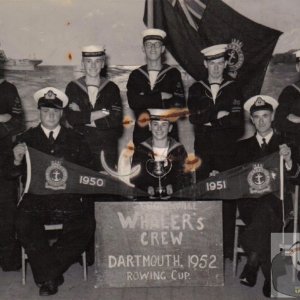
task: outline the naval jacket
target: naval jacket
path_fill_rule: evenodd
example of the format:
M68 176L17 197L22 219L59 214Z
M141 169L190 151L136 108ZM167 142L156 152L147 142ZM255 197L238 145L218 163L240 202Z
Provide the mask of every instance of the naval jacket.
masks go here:
M300 145L300 124L289 121L286 117L290 114L294 114L300 117L300 80L294 84L284 88L278 99L279 105L276 110L274 121L274 126L278 131L284 133L288 137L293 139L295 144Z
M169 141L169 145L167 155L167 159L171 162L165 170L169 170L169 166L171 168L169 173L161 179L162 186L172 185L173 191L174 192L190 184L190 175L184 172L184 167L187 156L184 146L172 138L170 136ZM138 176L134 177L132 181L137 187L143 190L147 191L148 187L151 186L155 188L158 187L158 179L149 174L147 170L147 161L152 161L153 162L155 158L155 154L153 150L152 137L137 146L134 153L133 157L132 166L140 164L141 166L141 171Z
M184 89L181 77L181 74L177 68L163 63L162 68L159 72L155 83L152 90L151 87L147 65L144 65L132 71L127 82L127 97L129 106L134 112L137 121L140 115L140 114L151 108L181 108L186 106L185 102ZM133 142L137 145L151 136L146 125L145 129L140 127L136 121L133 136ZM162 100L161 95L162 91L173 95L173 97L166 100ZM172 132L173 136L177 139L178 137L176 124L174 124Z
M85 77L82 77L69 83L66 88L66 94L69 98L69 105L73 103L78 104L80 111L73 111L69 106L66 110L66 116L69 123L75 128L80 129L81 127L91 123L91 112L103 109L109 110L110 114L103 118L96 120L95 123L97 129L102 130L118 129L122 128L122 103L118 86L114 83L102 77L94 108L89 100L88 89L85 81Z

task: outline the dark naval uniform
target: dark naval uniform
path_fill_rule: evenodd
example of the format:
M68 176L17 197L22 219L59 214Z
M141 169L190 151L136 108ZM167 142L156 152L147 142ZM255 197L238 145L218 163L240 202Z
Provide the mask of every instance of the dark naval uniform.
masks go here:
M5 170L5 164L12 149L12 136L21 131L23 126L23 114L20 97L15 86L5 80L0 80L0 114L10 114L11 118L9 121L4 123L0 122L0 204L0 265L4 271L14 270L20 267L20 259L21 255L20 248L15 239L15 218L17 199L17 184L15 180L7 180L4 172Z
M300 124L293 123L286 118L290 114L294 114L300 117L300 80L294 84L286 87L280 95L278 100L279 104L275 114L274 125L277 130L285 135L288 139L294 141L292 142L300 148Z
M104 151L106 161L111 168L114 168L118 162L118 140L122 133L123 126L122 121L123 116L122 111L122 103L118 86L109 80L102 78L94 108L90 102L87 87L85 81L85 77L82 77L69 83L66 88L66 94L69 98L69 105L73 103L77 104L81 111L74 111L67 107L66 116L68 121L75 129L84 135L98 164L95 169L102 170L99 157L102 149ZM103 109L110 110L110 115L95 121L96 127L87 126L90 122L91 112Z
M221 84L214 104L210 85L207 80L202 80L193 84L189 89L188 106L190 113L190 122L194 125L195 137L195 141L194 146L195 150L195 154L204 160L208 161L210 170L214 170L223 171L232 167L235 150L235 143L242 135L244 130L243 105L243 99L241 93L236 84L233 80L225 79ZM219 111L228 111L229 115L216 119ZM210 122L212 126L205 125Z
M202 80L193 84L189 89L188 106L190 113L190 122L194 125L195 139L194 146L195 154L202 159L202 166L196 171L197 181L207 177L209 171L216 170L221 172L233 167L236 142L242 135L244 131L244 126L243 99L240 91L234 81L226 77L221 84L214 103L211 89L208 80ZM232 252L234 236L234 225L236 205L234 201L223 201L223 229L224 249L225 257L232 258ZM219 111L228 111L229 115L216 119ZM208 123L212 124L209 127Z
M136 120L133 135L133 141L135 145L137 145L151 136L147 126L139 125L137 121L141 113L145 112L148 108L174 108L172 107L180 108L185 107L184 89L180 73L177 68L164 64L158 75L154 86L152 90L151 87L147 65L144 65L135 70L130 74L127 85L127 94L129 106L134 112ZM178 132L177 125L174 124L171 134L172 137L178 140ZM161 92L171 93L174 96L170 99L164 100L161 99Z
M95 229L95 225L94 220L83 211L80 195L70 194L41 195L25 194L18 208L17 228L18 236L27 253L36 283L41 283L58 277L69 268L69 266L77 260L85 249ZM88 167L90 164L92 155L87 144L80 135L69 129L61 127L59 134L52 144L45 134L40 125L38 127L30 129L16 138L18 142L25 142L27 146L56 157L65 160ZM56 243L50 247L44 229L44 224L52 224L63 223L63 229ZM12 167L11 172L15 174L21 173L24 165Z
M256 199L242 199L238 201L238 206L241 219L245 222L246 227L241 237L241 244L246 253L256 252L264 274L266 279L270 279L270 256L271 234L273 232L281 232L282 226L282 201L273 194L268 194ZM274 133L265 149L259 145L256 135L248 139L238 142L236 160L237 165L245 164L275 152L279 151L279 146L284 142L280 136Z
M170 137L168 150L166 154L167 158L163 165L164 172L166 175L161 180L161 184L164 188L168 185L172 185L173 192L182 188L190 184L190 178L188 174L184 172L184 166L187 154L182 144L181 144ZM158 178L151 175L150 173L155 174L153 171L155 155L152 145L152 138L150 138L138 145L136 149L133 156L132 166L140 164L141 166L141 171L138 176L133 178L131 181L133 183L139 188L143 190L147 191L149 186L156 188L158 187Z

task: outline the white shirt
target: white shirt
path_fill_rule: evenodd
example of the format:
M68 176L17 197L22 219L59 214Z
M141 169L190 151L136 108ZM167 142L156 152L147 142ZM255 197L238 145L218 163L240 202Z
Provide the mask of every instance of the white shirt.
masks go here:
M154 160L157 161L164 161L167 157L168 151L168 147L163 148L153 147L154 156Z
M220 85L218 84L211 84L210 87L211 87L211 91L214 103L215 103L216 98L220 88Z
M148 71L149 75L149 78L150 82L151 90L153 89L158 75L159 71L158 71L150 70L152 71Z
M272 132L271 132L266 136L264 138L266 140L266 144L268 144L274 133L272 129ZM262 135L261 137L257 132L256 137L256 138L260 146L261 148L263 143L263 142L262 138L263 139ZM285 162L285 166L288 171L289 171L293 168L291 167L289 167Z
M90 85L86 88L88 88L88 93L90 102L94 109L95 105L97 99L97 96L99 89L98 87L93 85Z
M55 129L51 130L50 130L46 128L41 124L41 127L48 139L51 131L53 132L53 138L56 139L60 131L61 127L59 124Z
M261 148L263 143L263 138L265 139L266 143L267 144L268 144L274 133L273 130L272 130L269 134L264 137L263 137L258 133L256 134L256 138L260 146Z
M87 87L88 89L88 93L90 102L94 109L95 106L95 102L96 104L97 97L99 90L100 89L96 86L92 85L88 85ZM88 124L85 125L92 127L96 127L96 125L94 121Z

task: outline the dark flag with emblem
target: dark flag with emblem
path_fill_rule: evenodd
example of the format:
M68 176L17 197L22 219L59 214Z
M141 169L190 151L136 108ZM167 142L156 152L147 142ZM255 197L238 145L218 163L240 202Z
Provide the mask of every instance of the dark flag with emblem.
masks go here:
M177 198L197 199L212 199L214 200L219 199L226 200L246 198L257 198L268 193L278 193L280 186L280 158L279 153L274 153L272 154L253 162L242 165L220 173L216 176L210 177L207 179L184 189L177 191L173 196Z
M229 6L220 0L154 0L154 27L162 29L167 32L166 47L177 61L194 79L198 80L206 76L206 70L203 64L203 56L200 52L201 49L217 44L229 44L227 52L229 60L228 74L237 79L243 91L244 98L247 99L260 93L267 67L278 39L281 34L281 32L256 23L238 13ZM144 21L147 25L147 4L146 2Z
M92 170L64 160L60 160L53 156L44 153L32 148L27 147L28 150L26 154L27 172L27 178L25 188L25 193L37 194L37 195L69 193L78 194L107 194L125 196L147 196L147 194L139 189L130 187L123 182L108 175L105 175Z

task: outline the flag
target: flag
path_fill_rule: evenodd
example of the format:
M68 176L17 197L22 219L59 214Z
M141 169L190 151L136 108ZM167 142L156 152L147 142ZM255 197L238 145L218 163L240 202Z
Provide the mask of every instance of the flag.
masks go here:
M192 199L197 200L211 199L215 200L218 199L225 200L245 198L257 198L269 193L277 193L280 188L280 156L277 152L257 160L231 169L220 173L217 176L211 177L198 183L178 191L173 196L176 198Z
M278 39L282 32L270 28L257 23L245 17L220 0L154 0L154 27L165 30L167 34L166 43L167 48L182 68L196 80L199 80L206 76L206 70L203 64L203 56L200 52L202 49L212 45L225 43L229 44L227 52L228 56L228 74L237 79L237 83L241 86L245 100L260 93L266 71L274 49ZM146 2L144 18L144 21L147 25L147 4Z
M55 157L44 153L30 147L27 147L28 150L26 154L27 172L27 178L24 192L38 195L57 194L67 193L80 194L105 194L125 196L147 196L147 193L136 188L133 188L127 185L122 181L101 173Z

